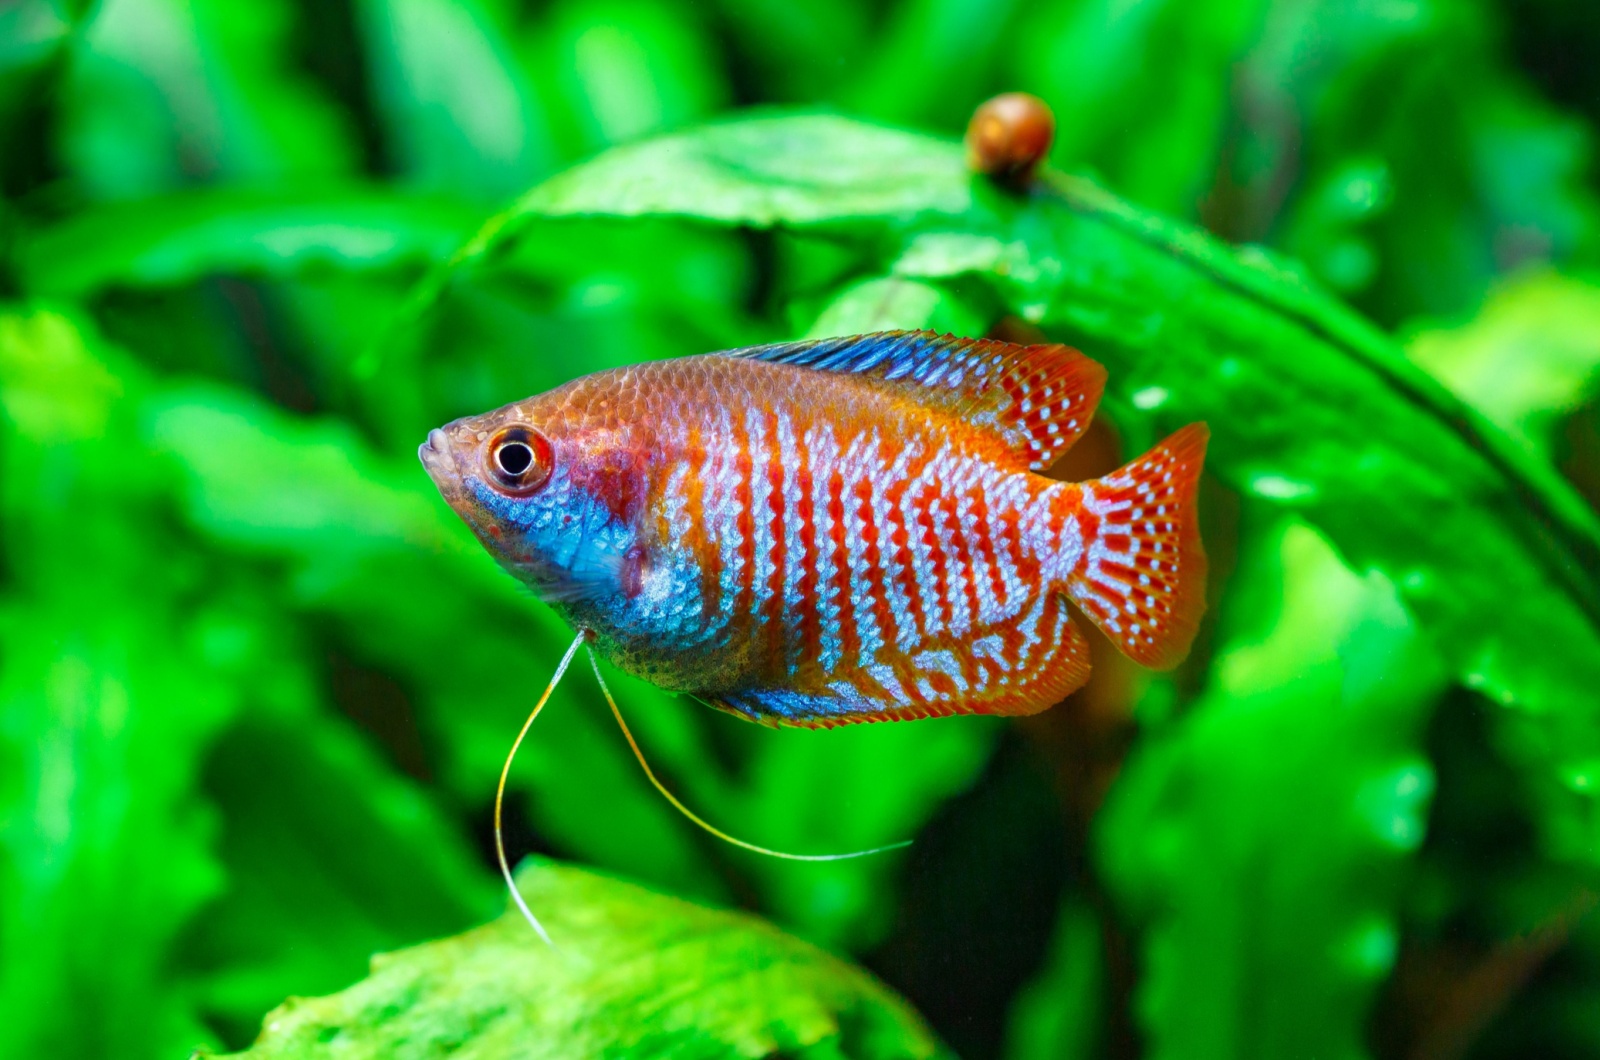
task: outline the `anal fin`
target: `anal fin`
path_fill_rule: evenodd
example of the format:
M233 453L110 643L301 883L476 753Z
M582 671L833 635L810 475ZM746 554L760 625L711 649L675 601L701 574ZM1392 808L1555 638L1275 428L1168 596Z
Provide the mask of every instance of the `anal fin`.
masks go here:
M1027 715L1050 708L1086 683L1091 669L1088 643L1072 619L1064 597L1050 592L1015 624L971 631L971 636L922 647L897 658L893 667L884 662L864 670L852 665L790 685L783 684L696 695L711 706L765 725L819 728L882 721L902 721L962 714Z

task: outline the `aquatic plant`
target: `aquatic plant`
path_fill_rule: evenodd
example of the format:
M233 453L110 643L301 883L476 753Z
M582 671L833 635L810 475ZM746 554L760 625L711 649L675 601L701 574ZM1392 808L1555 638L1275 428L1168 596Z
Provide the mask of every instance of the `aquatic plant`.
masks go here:
M1600 935L1589 912L1600 867L1600 419L1593 56L1600 33L1573 5L1419 4L977 4L586 3L23 0L0 14L0 511L0 1054L153 1057L255 1046L255 1055L402 1055L398 1040L489 1054L523 1030L554 1055L684 1055L1123 1057L1590 1055L1600 1044ZM505 745L570 638L558 619L504 576L437 497L413 453L428 428L608 366L748 344L900 327L1071 342L1110 368L1101 421L1059 472L1088 479L1197 418L1213 431L1202 502L1214 573L1210 612L1191 660L1172 675L1143 674L1098 642L1090 687L1032 720L956 718L813 733L760 731L621 677L615 686L659 773L718 825L783 849L855 849L916 837L902 854L808 866L769 862L709 841L654 795L582 673L559 690L517 765L509 804L512 848L541 852L523 878L570 941L552 958L501 910L487 824ZM1035 91L1056 108L1056 147L1033 176L998 182L972 172L959 135L981 99L1010 87Z

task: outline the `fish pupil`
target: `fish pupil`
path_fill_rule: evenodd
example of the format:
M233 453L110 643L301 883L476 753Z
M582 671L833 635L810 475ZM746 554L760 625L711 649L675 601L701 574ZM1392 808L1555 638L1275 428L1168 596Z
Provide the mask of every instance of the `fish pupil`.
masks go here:
M524 442L510 442L500 447L496 454L496 460L501 470L511 477L519 477L530 468L534 461L534 455L531 448Z

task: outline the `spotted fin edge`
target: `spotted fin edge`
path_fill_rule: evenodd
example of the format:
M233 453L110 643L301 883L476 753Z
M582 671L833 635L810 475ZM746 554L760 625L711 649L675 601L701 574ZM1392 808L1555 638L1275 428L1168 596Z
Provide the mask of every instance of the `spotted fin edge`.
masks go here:
M1186 658L1205 608L1207 560L1199 530L1196 500L1209 434L1206 424L1196 423L1180 429L1149 452L1119 470L1094 481L1062 488L1072 510L1064 517L1079 519L1084 547L1076 569L1068 577L1068 595L1129 658L1156 670L1172 669Z

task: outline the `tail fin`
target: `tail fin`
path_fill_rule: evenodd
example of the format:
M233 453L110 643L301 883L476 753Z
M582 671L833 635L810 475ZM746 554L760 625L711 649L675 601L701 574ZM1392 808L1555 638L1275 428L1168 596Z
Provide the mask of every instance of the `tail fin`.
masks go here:
M1082 553L1067 581L1068 595L1125 654L1143 665L1162 670L1175 666L1186 657L1205 606L1206 558L1198 531L1196 492L1209 432L1202 422L1182 428L1144 456L1106 477L1081 484L1077 516L1083 539Z

